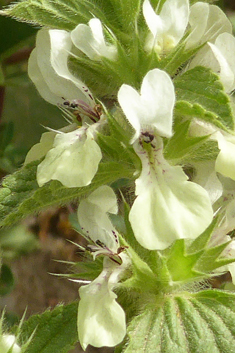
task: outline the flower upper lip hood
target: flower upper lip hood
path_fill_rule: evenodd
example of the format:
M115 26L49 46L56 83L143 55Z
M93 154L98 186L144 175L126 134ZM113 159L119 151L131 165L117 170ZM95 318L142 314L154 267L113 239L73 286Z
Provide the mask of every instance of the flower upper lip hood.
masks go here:
M133 143L140 135L141 131L148 129L151 125L151 129L155 128L159 135L169 137L172 135L172 130L173 110L175 102L175 97L174 86L171 79L167 73L158 69L153 69L148 72L144 78L142 84L140 91L140 94L131 86L123 84L119 90L118 95L118 100L128 120L134 128L136 132L132 140Z
M160 53L162 52L166 52L176 46L183 36L187 27L189 18L189 0L167 0L164 4L161 10L159 15L157 15L151 5L149 0L145 0L143 4L143 13L147 24L149 28L152 35L147 42L146 48L150 50L154 48L156 52Z
M69 100L78 99L82 100L90 106L94 106L95 102L90 91L80 79L71 74L68 68L68 59L73 45L70 33L66 31L53 29L53 30L42 29L37 33L36 46L30 56L28 66L28 73L30 78L43 98L47 101L53 104L64 103L63 97Z
M75 46L83 52L92 60L101 60L102 57L104 57L111 60L115 60L117 54L117 50L115 45L110 44L106 44L103 32L101 21L97 18L94 18L89 21L88 25L83 24L79 24L71 33L71 38Z

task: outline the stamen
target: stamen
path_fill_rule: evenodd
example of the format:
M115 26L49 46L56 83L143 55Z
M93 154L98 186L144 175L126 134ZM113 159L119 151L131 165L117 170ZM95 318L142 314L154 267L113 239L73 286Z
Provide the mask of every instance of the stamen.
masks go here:
M98 104L94 107L90 107L87 103L81 100L77 99L70 101L62 97L63 101L64 99L63 106L65 106L67 108L72 110L78 121L81 121L82 119L80 114L84 115L88 117L95 123L99 120L102 114L102 108L100 104Z

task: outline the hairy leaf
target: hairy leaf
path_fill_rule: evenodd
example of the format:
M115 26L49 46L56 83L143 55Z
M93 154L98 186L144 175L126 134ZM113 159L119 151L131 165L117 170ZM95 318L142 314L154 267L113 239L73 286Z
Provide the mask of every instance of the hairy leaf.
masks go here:
M9 16L14 17L21 21L30 23L35 24L44 25L49 27L63 29L67 30L71 30L79 23L83 23L88 21L92 17L89 11L93 9L94 5L89 1L85 0L81 1L71 0L59 0L55 1L51 0L24 0L15 4L11 5L3 11L1 13Z
M114 162L100 163L98 171L91 184L86 187L78 188L70 188L64 187L59 181L52 181L39 188L36 182L36 171L37 163L33 162L20 170L4 179L0 191L0 226L10 226L26 216L37 212L50 206L66 204L67 203L91 192L101 185L110 184L121 178L133 178L133 170L131 165L127 165L123 163Z
M80 23L87 23L91 18L96 17L100 19L102 23L109 27L112 31L116 31L116 35L125 38L126 34L125 33L127 26L123 28L123 23L120 22L118 14L120 13L120 7L115 8L113 1L109 0L56 0L58 1L50 0L22 0L22 1L12 4L0 12L1 14L15 18L20 21L47 27L52 28L64 29L69 31L75 28ZM133 6L130 11L136 7L135 2L138 0L132 0Z
M77 311L78 303L75 302L65 306L61 305L57 306L53 311L47 311L40 315L35 315L23 323L20 332L20 341L25 344L33 333L33 337L30 343L24 351L24 353L50 353L54 352L59 353L67 353L71 349L78 340L77 333Z
M169 139L164 149L164 154L165 158L173 160L181 159L186 160L184 159L190 158L190 159L196 155L198 150L201 146L207 139L207 136L191 137L188 134L188 130L191 122L187 120L175 127L175 132L172 138Z
M222 84L217 75L213 73L210 69L198 66L177 77L174 81L176 92L177 100L175 108L176 113L182 116L195 117L199 118L207 122L211 122L213 124L226 131L234 128L234 119L228 95L224 91Z
M235 328L234 324L235 316L235 294L225 292L216 290L206 290L195 293L184 293L173 296L166 296L159 305L151 306L144 312L132 320L128 328L129 342L123 350L123 353L134 353L138 352L145 353L170 353L174 352L181 353L232 353L234 348L235 340Z

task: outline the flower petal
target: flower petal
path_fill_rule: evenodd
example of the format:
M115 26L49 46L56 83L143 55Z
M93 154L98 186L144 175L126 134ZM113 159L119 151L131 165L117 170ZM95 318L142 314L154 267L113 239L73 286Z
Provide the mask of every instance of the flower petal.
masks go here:
M234 59L235 55L235 39L232 34L226 33L222 33L216 38L215 45L208 43L210 46L220 66L220 76L221 80L224 85L226 92L230 92L235 89L235 63Z
M69 100L76 99L80 99L91 105L95 104L94 100L87 88L82 81L74 77L69 71L67 63L69 54L72 47L72 42L69 33L63 30L48 30L42 29L37 33L36 47L36 51L33 52L33 56L30 61L29 72L30 77L38 89L40 94L42 93L43 97L48 101L55 104L55 97L57 97L57 103L63 103L62 96ZM42 77L46 84L43 89ZM52 95L48 94L48 88L52 93ZM34 73L34 68L39 69ZM46 87L45 93L42 91Z
M217 61L215 56L207 42L207 44L193 57L188 67L188 69L191 69L197 66L201 66L208 67L212 68L212 69L215 73L219 74L220 68L219 62Z
M235 72L235 63L234 59L235 55L235 37L232 35L228 33L222 33L216 38L215 42L215 46L219 49L222 54L226 59L233 72L234 74Z
M70 132L75 130L78 124L74 123L64 127L64 128L58 130L58 131L54 130L48 131L42 134L41 138L39 143L35 144L29 151L26 156L24 164L25 165L33 161L39 160L40 159L44 157L47 153L53 146L54 140L55 137L58 132Z
M218 35L224 32L232 33L232 26L230 22L227 17L221 9L217 6L201 2L198 2L190 7L190 12L189 23L191 27L191 32L187 39L186 44L186 48L190 48L204 43L208 41L213 43Z
M11 335L3 334L0 339L0 352L3 353L19 353L21 352L21 348L16 344L16 337L13 335Z
M42 74L38 65L38 57L37 48L35 48L31 53L28 62L28 74L30 78L36 87L39 93L42 97L44 99L52 104L56 105L60 99L57 95L52 92L49 87Z
M39 143L36 144L31 148L26 156L24 164L25 165L33 161L38 160L45 156L47 152L51 149L53 145L56 132L50 131L42 134L41 138Z
M188 24L189 16L189 1L187 0L167 0L164 4L161 11L160 16L164 24L164 30L168 37L170 37L174 38L175 45L178 43L183 36L185 31Z
M112 251L116 252L119 245L118 240L115 235L115 230L109 218L107 213L117 214L118 209L116 196L113 190L108 186L105 185L100 187L93 192L85 199L80 202L77 213L79 222L91 239L95 242L99 240L107 246Z
M140 94L134 89L128 85L122 85L118 93L118 100L127 118L136 131L133 141L139 137L141 128L144 129L146 126L155 127L157 131L161 136L170 137L172 134L172 127L173 111L175 100L174 86L168 74L160 69L153 69L147 73L143 80Z
M145 0L143 4L143 14L146 22L150 30L154 37L155 36L161 34L163 30L163 25L161 17L158 15L156 13L151 5L149 0Z
M103 32L101 21L97 18L94 18L89 21L89 26L84 24L79 24L71 33L71 38L75 46L87 55L90 59L95 60L100 60L102 56L107 58L111 60L115 60L117 52L116 47L110 44L106 44Z
M147 155L143 150L138 153L142 161L142 171L140 176L136 181L136 194L138 195L130 211L129 218L136 238L141 245L148 249L165 249L177 239L186 238L195 238L201 234L211 222L213 216L213 212L207 192L200 186L195 183L187 181L187 177L180 166L172 167L167 163L162 154L162 141L155 151L155 165L150 164Z
M208 18L209 16L209 11L210 9L209 4L200 2L197 2L197 3L191 6L190 9L189 24L191 28L190 29L190 33L186 41L186 48L189 48L198 45L201 41L206 31Z
M112 286L109 282L109 277L110 275L107 270L103 270L99 277L91 283L89 285L83 286L79 289L80 299L78 310L78 330L79 340L84 351L89 344L96 347L108 346L109 347L119 344L125 336L126 332L125 314L122 308L115 300L117 296L111 289Z
M230 258L235 258L235 241L233 240L232 240L225 249L222 254L223 257ZM227 265L223 266L218 270L225 272L229 271L231 275L232 279L232 283L235 285L235 262L234 262ZM228 238L227 241L229 240Z
M222 195L223 189L222 185L216 174L215 167L215 162L213 161L204 161L202 162L194 163L193 165L196 171L196 174L192 181L202 186L207 192L210 198L212 204Z
M227 205L225 213L225 218L224 222L223 227L226 228L226 233L224 234L228 234L231 231L235 229L235 201L234 199ZM233 243L234 247L234 255L233 255L235 258L235 242Z
M226 57L224 56L223 55L220 50L217 46L210 43L208 43L208 44L213 52L218 63L220 68L219 71L219 75L222 82L224 86L226 92L230 92L231 91L235 88L234 85L234 73L229 65L229 64ZM211 67L212 69L214 68L212 67Z
M222 82L226 91L226 92L230 92L234 87L234 76L235 71L233 72L225 56L221 52L219 48L215 44L207 43L207 45L199 51L195 57L192 60L189 66L189 70L190 69L196 66L202 66L210 68L219 75Z
M188 23L189 15L189 0L168 0L165 2L159 15L156 14L149 1L150 0L145 0L143 4L143 13L147 24L151 32L153 37L147 40L146 50L151 49L151 45L158 52L167 51L175 47L180 40L183 36Z
M224 138L225 137L221 134L217 134L217 138L218 144L220 151L217 157L215 166L215 170L223 175L232 179L235 180L235 141L233 136L234 141L230 141Z
M79 187L89 185L97 171L99 163L102 157L101 151L98 145L94 140L93 134L87 129L81 128L69 133L61 133L56 135L53 147L47 154L42 163L40 163L37 169L37 180L40 187L50 180L59 180L64 186L71 187Z

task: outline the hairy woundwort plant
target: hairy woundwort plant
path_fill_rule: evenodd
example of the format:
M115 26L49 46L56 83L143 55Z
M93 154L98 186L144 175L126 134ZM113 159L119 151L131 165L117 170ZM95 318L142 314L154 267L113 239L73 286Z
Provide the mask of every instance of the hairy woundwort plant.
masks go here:
M22 352L67 352L78 339L84 351L88 345L116 347L115 352L138 353L202 353L233 352L235 341L235 293L212 288L212 278L229 271L235 285L235 242L233 238L235 226L235 138L233 104L233 92L235 88L235 40L230 22L218 6L204 2L184 0L23 0L3 10L1 14L42 26L36 36L36 45L29 58L28 73L40 94L46 101L58 106L58 114L64 114L70 124L58 131L50 129L42 135L41 141L29 151L23 168L15 173L14 179L6 178L0 191L0 206L3 210L2 227L49 206L78 201L75 227L87 240L81 272L73 276L80 285L78 311L76 303L39 316L36 329L30 342ZM44 343L45 350L39 348L43 338L40 322L45 322L54 343ZM26 322L18 335L20 344L25 344L32 332ZM62 328L69 322L71 329L65 332L56 330L52 318L55 314ZM17 193L17 186L25 182L25 193ZM15 342L10 352L21 352ZM8 208L7 199L15 201L13 207ZM74 264L78 273L80 264Z

